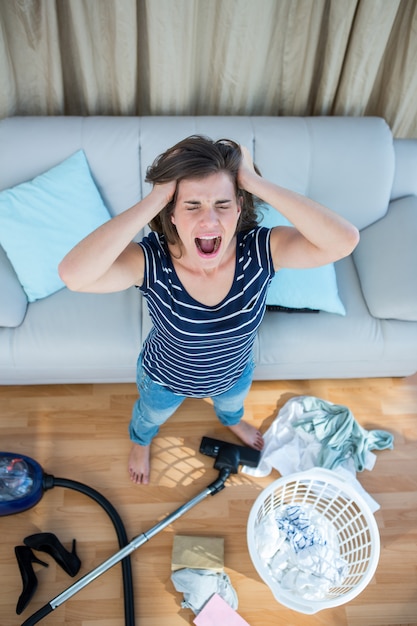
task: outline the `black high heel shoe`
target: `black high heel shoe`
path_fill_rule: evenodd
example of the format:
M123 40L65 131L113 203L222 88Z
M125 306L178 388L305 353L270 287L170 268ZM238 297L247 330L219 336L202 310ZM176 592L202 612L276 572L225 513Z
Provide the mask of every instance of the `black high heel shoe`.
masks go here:
M15 546L15 553L20 571L23 585L23 589L16 606L16 612L19 616L29 603L37 588L38 584L37 578L33 569L32 563L38 563L48 568L48 564L42 561L35 556L30 548L26 546Z
M52 533L45 532L31 535L24 539L24 543L29 547L36 550L42 551L52 556L67 574L73 577L79 572L82 563L76 553L76 542L73 538L72 548L71 552L67 551L57 537Z

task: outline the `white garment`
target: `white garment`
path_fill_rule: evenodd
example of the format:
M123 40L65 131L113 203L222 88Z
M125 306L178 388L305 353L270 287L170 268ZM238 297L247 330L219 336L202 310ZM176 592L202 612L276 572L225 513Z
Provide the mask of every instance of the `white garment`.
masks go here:
M302 598L320 600L326 597L331 588L342 584L348 573L348 564L340 555L339 542L335 529L329 520L309 506L290 505L282 507L264 518L258 526L255 540L259 555L267 566L272 576L281 586Z
M318 459L323 447L313 433L307 432L301 428L295 428L292 424L305 417L306 406L309 402L313 403L318 399L307 396L299 396L291 399L282 407L274 421L264 435L264 445L258 467L254 468L246 466L242 467L242 472L256 477L269 475L273 468L283 476L313 468L319 466ZM379 509L380 505L366 492L356 478L356 468L352 458L348 458L332 469L350 483L366 501L373 512ZM365 469L372 470L377 456L368 449L365 454ZM329 401L328 405L333 406Z
M189 608L196 614L198 614L211 597L216 593L224 599L232 608L236 610L238 606L238 599L229 577L225 572L216 572L209 570L186 568L174 571L170 576L176 590L184 593L184 600L181 604L182 608Z

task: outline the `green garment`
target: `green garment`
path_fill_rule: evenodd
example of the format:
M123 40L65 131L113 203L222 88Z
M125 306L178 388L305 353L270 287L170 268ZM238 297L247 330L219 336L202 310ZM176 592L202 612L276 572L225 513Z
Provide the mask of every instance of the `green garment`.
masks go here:
M302 429L307 433L314 435L322 445L317 461L317 465L329 469L333 469L348 459L352 457L357 471L364 471L366 464L366 456L368 451L373 450L393 449L393 435L383 430L374 430L368 431L359 425L348 408L341 405L332 404L318 398L307 396L302 401L305 412L302 417L294 421L292 425L296 429Z

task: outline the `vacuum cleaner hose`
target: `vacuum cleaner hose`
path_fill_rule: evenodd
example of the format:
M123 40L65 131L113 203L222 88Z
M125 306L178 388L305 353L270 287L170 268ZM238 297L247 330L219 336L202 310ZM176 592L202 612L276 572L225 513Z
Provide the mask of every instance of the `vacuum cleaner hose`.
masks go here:
M45 491L57 486L74 490L82 493L88 496L97 502L106 512L110 518L115 528L120 548L124 547L129 543L123 521L114 506L100 493L94 489L84 484L74 480L56 477L44 473L43 480L43 488ZM134 598L131 563L130 556L128 556L121 562L122 568L124 595L124 600L125 622L126 626L135 626L135 619Z

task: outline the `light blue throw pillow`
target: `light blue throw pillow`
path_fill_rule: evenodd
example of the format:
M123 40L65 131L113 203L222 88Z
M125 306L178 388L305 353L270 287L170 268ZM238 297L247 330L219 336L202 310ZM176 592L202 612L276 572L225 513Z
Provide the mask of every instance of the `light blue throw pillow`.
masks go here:
M0 275L1 295L0 318L0 327L5 327L16 328L22 323L26 314L28 302L27 297L8 259L6 254L0 245Z
M71 248L93 230L110 219L110 215L92 178L84 152L80 150L57 166L29 181L7 190L0 192L0 241L9 259L30 302L47 297L65 286L58 275L58 264Z
M305 269L289 269L285 268L278 271L272 280L267 297L267 305L285 307L291 309L309 309L329 312L341 315L346 315L345 308L339 296L335 270L333 264L329 264L320 267ZM282 225L291 225L278 211L267 205L262 205L263 218L261 224L269 228Z

